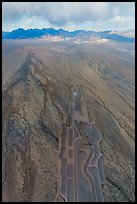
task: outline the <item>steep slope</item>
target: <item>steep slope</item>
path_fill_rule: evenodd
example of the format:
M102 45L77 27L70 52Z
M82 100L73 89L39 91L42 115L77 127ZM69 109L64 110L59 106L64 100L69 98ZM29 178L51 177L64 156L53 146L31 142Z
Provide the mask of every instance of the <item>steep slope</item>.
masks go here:
M101 151L105 156L104 168L107 182L103 185L104 201L134 201L135 197L134 192L134 132L134 85L133 81L134 65L133 57L123 53L116 52L113 45L109 44L105 47L100 45L80 45L56 43L53 45L45 44L45 46L37 46L31 45L24 48L28 54L20 67L16 72L9 83L5 85L2 97L2 101L3 133L2 137L3 149L3 201L63 201L63 198L59 195L58 182L59 179L58 162L59 157L58 152L58 146L63 122L68 111L71 99L71 91L73 87L80 87L82 96L86 99L88 111L90 121L94 121L102 134L102 140L100 144ZM128 84L128 95L125 89L125 84ZM122 73L119 80L117 80L118 73ZM128 73L132 73L129 77Z
M38 63L35 59L28 56L13 80L9 86L10 88L6 90L3 94L3 164L3 197L4 201L52 201L52 200L56 194L57 184L57 142L58 142L56 130L51 133L51 127L54 123L47 124L51 119L53 122L53 116L59 122L54 125L60 125L59 116L56 110L52 111L50 93L48 89L50 85L50 79L47 77L42 75L42 70L33 66ZM48 121L44 120L45 113L49 114Z

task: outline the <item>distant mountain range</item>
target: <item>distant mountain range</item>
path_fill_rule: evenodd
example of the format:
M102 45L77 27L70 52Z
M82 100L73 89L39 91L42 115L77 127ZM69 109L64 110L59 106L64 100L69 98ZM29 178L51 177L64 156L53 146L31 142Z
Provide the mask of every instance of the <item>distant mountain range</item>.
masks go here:
M113 33L117 34L128 37L135 38L135 29L127 29L129 30L119 31L112 31L111 34L115 34Z
M121 34L121 33L114 32L110 30L111 31L89 31L83 30L67 31L63 29L57 29L59 30L52 28L34 29L28 29L26 30L22 28L18 28L10 32L7 32L3 31L2 34L2 38L5 39L18 39L35 38L41 38L44 36L60 36L65 38L66 37L78 37L80 38L95 37L109 39L119 41L130 42L134 42L136 38L127 36Z

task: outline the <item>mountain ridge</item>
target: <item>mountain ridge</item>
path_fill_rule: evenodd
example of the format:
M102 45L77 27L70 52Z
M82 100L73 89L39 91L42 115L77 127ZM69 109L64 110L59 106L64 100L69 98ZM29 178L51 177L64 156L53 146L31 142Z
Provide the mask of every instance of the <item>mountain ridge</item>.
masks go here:
M119 33L114 32L114 34L111 30L101 31L90 31L82 30L68 31L61 28L57 30L58 29L50 28L44 28L40 29L36 28L32 29L32 28L26 30L22 28L18 28L18 29L13 30L10 32L2 31L2 38L5 39L18 39L35 38L40 38L44 36L60 36L65 38L66 37L72 37L70 38L77 37L83 38L90 37L95 37L102 38L119 41L130 42L134 42L135 40L135 38L133 37L125 36Z
M4 83L4 88L2 94L2 131L2 174L3 202L13 201L26 202L37 202L65 201L60 194L60 183L59 179L60 173L59 150L61 142L61 134L62 128L67 116L72 98L72 90L79 88L88 110L89 121L93 121L102 134L102 139L100 145L100 151L105 157L104 167L106 178L106 182L103 186L104 202L111 202L117 201L126 202L131 202L135 200L134 182L135 174L134 143L135 137L134 128L134 99L134 55L129 54L135 49L133 43L114 43L108 42L107 46L104 44L99 44L81 43L80 46L70 41L54 43L43 41L35 44L18 40L5 40L3 43L3 49L2 74L5 68L5 74L2 79L4 81L5 76L8 80ZM88 144L89 140L85 136L84 145ZM129 51L120 51L122 48Z

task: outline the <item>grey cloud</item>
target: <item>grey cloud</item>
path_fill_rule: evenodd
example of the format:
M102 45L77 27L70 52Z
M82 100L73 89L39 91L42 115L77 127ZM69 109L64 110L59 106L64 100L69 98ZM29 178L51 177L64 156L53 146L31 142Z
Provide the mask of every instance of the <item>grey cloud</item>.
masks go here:
M101 20L108 19L112 18L116 16L134 16L134 5L132 2L128 3L124 2L74 2L56 2L58 3L52 2L3 2L2 5L2 15L3 21L17 21L21 19L23 17L30 18L34 16L39 19L48 21L50 24L60 26L67 25L67 23L71 22L75 24L76 23L82 23L88 21L93 21L95 22Z

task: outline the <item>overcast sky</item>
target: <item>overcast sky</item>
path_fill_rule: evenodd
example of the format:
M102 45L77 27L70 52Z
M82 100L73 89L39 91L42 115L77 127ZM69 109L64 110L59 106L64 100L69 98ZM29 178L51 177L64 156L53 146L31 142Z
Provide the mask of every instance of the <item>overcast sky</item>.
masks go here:
M68 30L84 29L87 30L125 30L135 28L135 2L55 2L2 2L2 31L10 31L17 28L22 28L26 29L31 28L41 28L52 27L57 29L62 28Z

